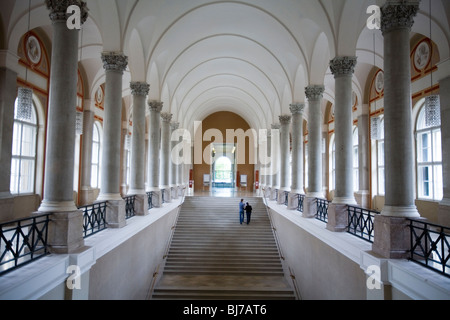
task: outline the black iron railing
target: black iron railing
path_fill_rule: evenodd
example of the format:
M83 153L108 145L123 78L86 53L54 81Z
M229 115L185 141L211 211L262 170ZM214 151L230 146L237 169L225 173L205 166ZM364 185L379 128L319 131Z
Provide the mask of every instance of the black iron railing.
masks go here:
M161 193L162 197L161 204L164 204L165 202L165 190L163 189L161 189Z
M411 247L409 259L415 262L440 273L450 278L450 228L421 221L410 219L409 222Z
M148 208L149 210L153 208L153 202L152 200L153 196L153 192L147 192Z
M94 234L107 228L106 217L106 212L107 202L100 202L89 205L77 208L83 212L83 233L85 238L90 236Z
M316 212L315 218L319 220L327 223L328 221L328 208L330 201L329 201L325 199L316 198L317 210L317 214Z
M374 219L376 215L381 214L377 211L368 209L364 209L359 207L348 205L348 227L347 232L372 243L374 236Z
M125 208L126 219L128 219L135 216L135 205L136 195L131 195L133 196L128 196L124 198L125 203L126 201Z
M288 206L289 200L289 193L288 191L284 191L283 193L284 199L284 205L287 206Z
M0 275L4 274L48 254L47 244L48 238L48 227L51 215L47 214L14 221L3 224L0 224Z
M301 194L297 194L298 200L297 209L298 210L296 211L303 212L303 206L305 195Z

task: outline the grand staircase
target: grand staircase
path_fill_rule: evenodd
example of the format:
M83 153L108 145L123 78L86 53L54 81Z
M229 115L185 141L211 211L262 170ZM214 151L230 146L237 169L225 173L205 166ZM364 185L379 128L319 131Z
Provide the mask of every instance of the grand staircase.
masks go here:
M231 198L188 197L181 209L166 260L162 276L153 290L152 299L169 300L181 299L186 300L246 300L290 300L295 299L295 294L285 278L280 257L265 207L261 198L245 198L253 207L251 222L248 226L245 219L243 225L239 224L238 204L241 199Z

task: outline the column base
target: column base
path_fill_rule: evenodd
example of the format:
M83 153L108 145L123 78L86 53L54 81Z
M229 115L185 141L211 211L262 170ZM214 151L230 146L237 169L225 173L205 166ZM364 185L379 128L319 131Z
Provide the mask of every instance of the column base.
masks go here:
M109 200L108 202L107 200L106 217L107 228L121 228L125 226L126 226L126 215L125 206L126 204L124 200Z
M438 212L438 224L443 226L450 227L450 199L442 199L444 200L440 202Z
M95 196L96 190L88 187L82 187L80 191L80 206L83 206L91 204L95 202L96 198Z
M172 201L172 192L170 187L162 187L161 190L162 195L164 198L164 202L167 203L171 203Z
M48 238L48 247L50 252L56 254L66 254L73 253L84 247L83 228L83 212L78 210L70 212L53 212L49 223ZM36 214L41 214L41 212L37 212Z
M391 206L385 205L381 213L382 216L394 217L405 218L419 218L420 216L416 206Z
M355 198L358 206L362 207L363 208L369 208L370 206L370 192L367 190L360 190L355 193Z
M374 222L374 241L372 247L373 252L383 257L390 259L403 259L407 258L410 247L410 232L407 218L403 217L392 217L380 215L376 215Z
M123 200L123 199L120 193L100 193L96 201L102 202L105 201L119 201Z
M77 211L78 209L75 205L74 201L50 201L44 200L38 210L38 212L43 213L65 212L70 212Z
M135 214L138 216L145 216L149 214L148 198L146 194L139 194L135 196Z
M335 232L346 232L348 228L348 215L347 204L343 204L331 203L328 208L328 220L327 224L326 229Z
M278 188L274 187L273 186L270 190L270 193L269 200L274 201L278 200L277 199L277 195L279 198L279 192Z
M332 202L333 204L346 205L357 205L357 204L354 197L334 197L333 201Z
M152 192L151 200L152 208L161 208L162 206L162 193L160 189L156 189L155 191L150 191L148 192Z
M290 192L288 198L288 207L287 205L288 210L296 210L298 209L299 201L299 192Z

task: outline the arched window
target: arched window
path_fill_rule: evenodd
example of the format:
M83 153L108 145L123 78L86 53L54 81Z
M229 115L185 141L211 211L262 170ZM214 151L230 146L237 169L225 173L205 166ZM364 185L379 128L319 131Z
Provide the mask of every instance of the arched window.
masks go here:
M430 200L442 200L443 194L443 182L442 159L441 136L441 130L440 126L432 127L427 127L425 121L425 109L423 106L419 113L416 130L417 166L417 178L418 198Z
M353 131L353 190L357 191L359 189L359 144L358 127L355 126L354 130Z
M99 123L95 121L93 128L93 137L92 148L91 171L91 188L99 188L100 184L100 178L101 180L100 173L101 141L101 128Z
M33 102L31 120L18 119L17 100L16 98L15 107L13 133L12 156L11 171L10 190L12 194L31 194L35 192L36 153L37 139L37 116L35 107Z

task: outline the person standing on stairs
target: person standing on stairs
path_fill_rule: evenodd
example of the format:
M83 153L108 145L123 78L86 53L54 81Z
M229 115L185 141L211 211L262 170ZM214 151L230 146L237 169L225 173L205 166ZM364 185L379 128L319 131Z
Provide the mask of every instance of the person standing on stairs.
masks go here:
M244 202L244 198L243 200L242 198L239 204L239 210L240 220L240 224L242 224L244 220L244 209L245 205Z
M245 208L247 219L247 226L250 223L252 210L252 206L247 202Z

